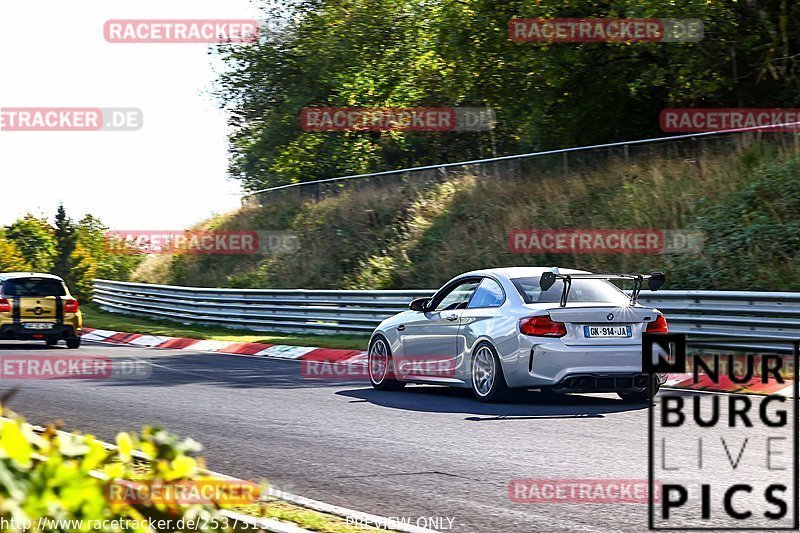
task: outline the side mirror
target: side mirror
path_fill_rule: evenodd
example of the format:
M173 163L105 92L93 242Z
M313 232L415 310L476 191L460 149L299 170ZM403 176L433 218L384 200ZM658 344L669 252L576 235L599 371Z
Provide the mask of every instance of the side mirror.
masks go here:
M666 280L665 274L662 272L653 272L648 280L648 288L652 291L656 291L660 289L664 284Z
M556 280L556 274L552 272L544 272L541 276L539 285L542 291L545 292L551 288L554 284Z
M428 303L430 300L430 298L419 298L411 301L409 305L409 310L420 312L424 312Z

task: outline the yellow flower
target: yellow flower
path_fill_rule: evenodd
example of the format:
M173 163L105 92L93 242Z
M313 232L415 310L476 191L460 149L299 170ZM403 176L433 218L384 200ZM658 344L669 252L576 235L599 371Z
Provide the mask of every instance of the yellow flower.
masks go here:
M118 451L120 458L123 462L130 462L132 458L131 454L133 447L133 442L131 436L127 433L123 432L116 435L116 442L118 447Z

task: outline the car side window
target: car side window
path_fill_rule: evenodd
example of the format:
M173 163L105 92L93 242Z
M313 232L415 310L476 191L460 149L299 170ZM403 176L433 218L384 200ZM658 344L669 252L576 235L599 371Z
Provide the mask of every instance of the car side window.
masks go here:
M486 308L499 307L505 300L505 295L503 290L498 282L490 278L484 278L474 293L467 306L468 309L479 308Z
M456 285L436 304L435 311L440 311L458 309L462 309L466 306L479 284L479 280L472 280Z

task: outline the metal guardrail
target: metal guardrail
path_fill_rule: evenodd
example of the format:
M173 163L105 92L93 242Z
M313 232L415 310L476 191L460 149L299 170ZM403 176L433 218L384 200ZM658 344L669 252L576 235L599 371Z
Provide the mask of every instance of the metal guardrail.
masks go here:
M316 290L294 289L213 289L94 280L94 302L104 310L188 323L207 324L254 330L313 333L370 333L381 320L406 309L411 299L433 295L434 290ZM671 331L688 334L699 340L720 337L741 339L735 343L726 342L725 346L768 349L758 344L758 340L794 340L800 338L800 293L787 292L715 291L687 291L665 290L656 292L642 291L639 300L642 304L656 307L667 316Z
M354 290L256 289L213 289L132 283L103 280L94 280L94 302L105 310L190 323L210 324L261 331L275 331L317 333L369 333L384 318L406 309L411 299L433 295L434 290L384 290L376 291Z

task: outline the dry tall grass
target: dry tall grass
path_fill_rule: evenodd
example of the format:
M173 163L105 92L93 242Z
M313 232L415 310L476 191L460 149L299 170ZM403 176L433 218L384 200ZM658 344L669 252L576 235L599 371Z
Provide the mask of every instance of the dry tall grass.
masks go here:
M674 272L671 286L692 287L709 280L691 274L693 268L707 268L726 256L714 246L716 234L707 235L708 243L717 255L626 255L622 254L524 255L509 252L508 233L514 229L577 228L626 228L687 229L707 227L710 206L722 205L754 183L765 165L782 166L795 154L792 145L757 144L719 153L707 151L699 158L653 156L612 160L597 166L526 170L522 176L496 172L460 174L427 185L364 187L318 201L299 204L289 202L257 208L245 208L227 217L216 217L212 226L222 229L291 229L299 235L300 249L293 253L269 257L215 256L189 256L171 260L169 280L164 278L163 265L144 264L136 274L137 279L208 286L342 288L408 288L435 287L456 274L470 269L495 266L554 264L597 271L664 270Z

